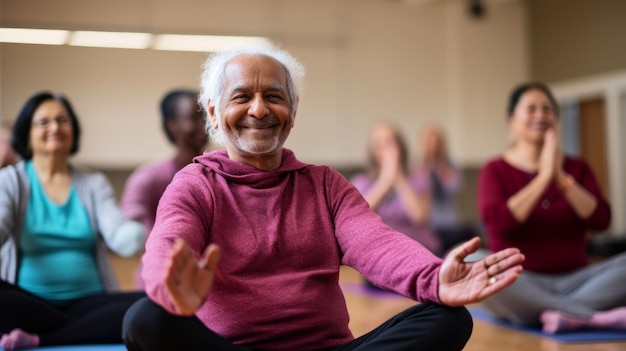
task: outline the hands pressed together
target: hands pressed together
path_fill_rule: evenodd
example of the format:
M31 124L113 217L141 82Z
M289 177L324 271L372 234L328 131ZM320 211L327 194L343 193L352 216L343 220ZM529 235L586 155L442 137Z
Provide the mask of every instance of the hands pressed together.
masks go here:
M559 182L566 176L563 168L563 154L559 147L558 138L556 132L552 127L545 132L543 145L541 151L539 159L539 167L538 172L539 176L543 177L547 180L555 180Z
M391 144L392 145L387 145L380 151L382 160L380 166L380 177L382 181L386 183L391 188L396 181L398 177L403 175L402 172L402 166L400 158L400 152L397 145Z

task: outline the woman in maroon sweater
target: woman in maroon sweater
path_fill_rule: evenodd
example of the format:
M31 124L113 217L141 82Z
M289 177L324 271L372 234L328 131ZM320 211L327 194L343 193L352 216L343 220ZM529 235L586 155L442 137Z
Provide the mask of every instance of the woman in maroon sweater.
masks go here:
M524 271L516 283L486 301L485 305L495 316L517 323L528 325L542 324L544 332L551 333L582 328L626 329L626 301L626 253L590 266L586 252L588 234L608 228L611 215L609 204L603 195L592 171L584 160L563 155L559 147L555 126L558 119L558 106L548 87L540 82L521 84L512 92L508 107L509 127L515 142L504 154L488 162L481 171L478 192L479 212L488 236L488 247L491 252L508 247L518 247L525 256Z

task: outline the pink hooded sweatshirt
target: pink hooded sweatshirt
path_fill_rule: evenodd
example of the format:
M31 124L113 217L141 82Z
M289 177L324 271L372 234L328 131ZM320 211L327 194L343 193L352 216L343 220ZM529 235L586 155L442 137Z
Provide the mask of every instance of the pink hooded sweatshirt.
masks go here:
M183 237L198 256L211 242L221 246L222 254L209 297L195 314L208 328L236 344L255 349L288 350L317 350L335 347L354 339L348 327L349 317L343 294L338 282L340 264L354 267L372 282L418 301L438 303L438 277L441 260L415 241L387 227L371 209L361 195L342 175L328 167L305 164L297 160L291 151L284 149L281 168L271 171L264 171L230 159L225 150L209 152L198 157L178 173L166 190L159 204L155 226L146 244L143 275L149 297L173 314L178 314L162 282L168 253L176 237Z

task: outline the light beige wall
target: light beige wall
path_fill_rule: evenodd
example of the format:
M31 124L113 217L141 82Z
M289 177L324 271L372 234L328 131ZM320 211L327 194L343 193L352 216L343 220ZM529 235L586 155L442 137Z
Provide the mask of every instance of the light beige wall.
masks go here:
M195 87L201 64L205 55L199 54L180 55L169 52L155 52L135 50L109 50L90 48L20 45L2 45L2 116L16 116L21 106L31 94L42 89L48 89L65 94L71 100L82 126L81 149L75 160L89 164L107 166L131 166L146 160L157 159L172 152L160 128L158 102L166 89L182 86Z
M529 0L528 7L530 18L529 25L532 75L536 79L551 82L555 82L626 69L626 0Z
M447 99L446 103L451 139L456 141L452 146L452 153L467 164L481 165L487 157L491 157L502 152L507 146L509 141L505 110L508 96L513 86L528 79L527 23L525 2L497 0L499 1L486 1L486 17L478 21L468 16L464 6L458 6L458 2L448 2L446 39L447 47Z
M304 161L346 165L363 161L367 130L376 121L386 120L401 125L415 150L418 128L434 119L448 130L453 157L463 164L478 164L503 149L506 143L506 129L503 112L508 91L514 84L527 78L525 4L522 0L488 1L487 17L479 21L469 18L464 0L436 0L417 6L394 0L258 0L218 1L183 0L179 1L151 0L93 2L65 0L3 0L0 16L3 26L165 32L182 32L208 34L266 35L276 39L288 50L301 59L307 68L307 80L293 133L287 143ZM83 147L76 161L99 166L131 166L159 159L171 152L159 128L157 102L168 88L183 86L197 87L200 66L206 54L109 49L0 44L0 113L12 119L28 96L42 88L66 93L76 107L84 126Z

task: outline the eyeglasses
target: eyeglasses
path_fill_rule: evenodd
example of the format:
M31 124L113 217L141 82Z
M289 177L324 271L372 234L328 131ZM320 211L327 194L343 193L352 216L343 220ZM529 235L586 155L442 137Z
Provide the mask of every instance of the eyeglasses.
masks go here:
M60 127L66 127L70 125L71 123L71 118L63 116L52 119L44 119L34 120L32 121L32 125L38 128L43 129L47 129L51 127L53 123L55 123Z

